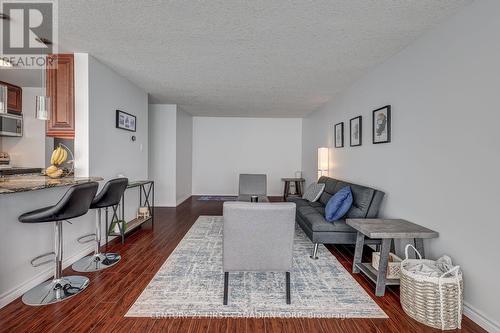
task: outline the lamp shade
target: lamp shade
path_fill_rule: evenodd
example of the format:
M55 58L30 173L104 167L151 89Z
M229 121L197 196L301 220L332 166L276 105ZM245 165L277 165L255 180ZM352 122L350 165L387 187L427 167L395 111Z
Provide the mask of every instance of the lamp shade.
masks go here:
M318 178L322 176L326 176L328 175L329 167L329 149L326 147L321 147L319 148L318 149Z
M7 113L8 105L7 106L8 100L8 87L5 85L0 85L0 114L4 114Z
M49 120L50 116L50 108L51 104L50 101L50 97L46 96L36 96L36 103L35 118L41 120Z

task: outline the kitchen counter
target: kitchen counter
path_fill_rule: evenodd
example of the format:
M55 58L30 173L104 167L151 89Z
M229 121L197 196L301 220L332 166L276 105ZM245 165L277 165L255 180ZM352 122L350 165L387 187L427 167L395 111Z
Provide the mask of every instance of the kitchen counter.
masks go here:
M100 177L74 177L72 176L55 179L38 174L29 174L27 175L7 176L0 179L0 194L17 193L38 190L47 188L67 186L84 183L104 180Z

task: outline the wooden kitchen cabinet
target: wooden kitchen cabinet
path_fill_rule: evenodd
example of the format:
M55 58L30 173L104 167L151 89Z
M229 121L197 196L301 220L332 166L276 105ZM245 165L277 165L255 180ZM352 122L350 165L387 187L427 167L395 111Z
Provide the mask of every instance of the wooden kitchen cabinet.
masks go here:
M18 114L22 113L22 88L8 83L0 81L0 84L5 85L8 87L8 95L7 104L8 112L15 114Z
M48 65L46 71L46 84L47 94L51 99L51 111L50 118L47 122L47 128L46 135L52 137L64 138L69 139L73 139L75 134L75 117L74 94L74 54L57 54L48 56Z

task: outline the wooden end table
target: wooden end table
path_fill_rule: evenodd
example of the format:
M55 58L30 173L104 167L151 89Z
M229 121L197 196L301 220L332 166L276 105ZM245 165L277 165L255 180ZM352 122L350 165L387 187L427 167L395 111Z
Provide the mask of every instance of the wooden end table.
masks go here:
M286 202L286 198L290 195L290 183L295 183L296 195L301 196L303 195L303 185L306 179L302 178L281 178L284 183L284 190L283 197Z
M399 279L387 279L386 275L389 258L389 254L392 242L396 239L414 239L415 246L424 259L424 248L423 239L437 238L439 233L411 222L400 219L347 219L345 223L357 230L357 236L353 266L353 273L363 272L369 278L376 283L376 288L375 292L376 296L384 296L386 285L400 285ZM372 239L382 239L382 244L380 254L380 261L378 271L369 263L362 263L362 254L366 236Z

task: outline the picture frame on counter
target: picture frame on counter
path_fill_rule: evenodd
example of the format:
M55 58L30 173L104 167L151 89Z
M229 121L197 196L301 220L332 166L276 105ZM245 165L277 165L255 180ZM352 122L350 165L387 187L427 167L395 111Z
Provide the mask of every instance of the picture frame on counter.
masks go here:
M133 132L136 132L136 116L120 110L116 110L116 128L117 128Z
M340 148L344 147L344 122L342 122L334 125L334 147L336 148Z
M362 145L362 116L358 116L351 119L350 120L350 145L351 147L360 146Z
M372 138L373 144L387 143L391 142L391 105L387 105L383 107L373 111L372 122Z

